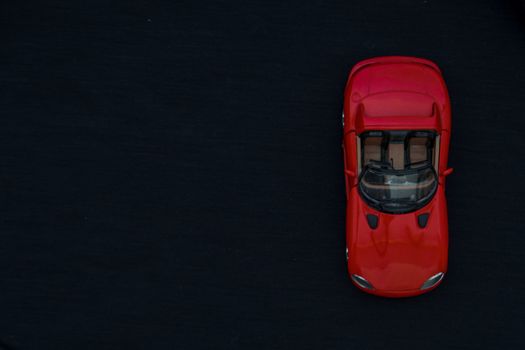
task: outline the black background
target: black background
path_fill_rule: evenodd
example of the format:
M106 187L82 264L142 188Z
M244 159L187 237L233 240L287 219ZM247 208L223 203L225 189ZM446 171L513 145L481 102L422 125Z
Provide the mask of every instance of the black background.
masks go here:
M0 7L0 167L0 340L6 349L266 349L505 348L523 348L524 310L525 190L522 171L525 158L525 24L520 2L498 1L165 1L49 1L35 3L3 1ZM363 294L351 285L346 272L344 253L344 190L341 145L342 94L349 70L357 61L377 55L415 55L435 60L443 70L452 99L453 119L450 165L456 169L447 184L450 232L449 274L436 291L416 298L398 300L384 299Z

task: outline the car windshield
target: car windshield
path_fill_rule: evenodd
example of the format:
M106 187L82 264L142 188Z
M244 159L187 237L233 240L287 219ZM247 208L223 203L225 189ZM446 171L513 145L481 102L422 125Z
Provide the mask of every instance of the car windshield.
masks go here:
M362 197L371 207L384 212L397 214L410 212L419 209L428 203L436 191L437 187L437 178L433 162L434 139L431 133L413 135L409 132L382 132L382 134L363 135L363 168L360 175L359 188ZM371 136L367 141L366 136Z

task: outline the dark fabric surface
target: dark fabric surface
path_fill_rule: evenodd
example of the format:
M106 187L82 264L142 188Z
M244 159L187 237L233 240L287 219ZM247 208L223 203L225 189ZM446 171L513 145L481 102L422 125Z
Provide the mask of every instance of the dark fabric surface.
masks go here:
M525 160L525 23L520 2L498 1L165 1L48 1L40 2L3 1L0 6L1 51L0 60L0 348L13 349L337 349L434 348L439 349L524 348L525 243L523 164ZM340 118L343 89L350 67L363 58L394 54L420 56L436 61L444 72L452 100L453 122L450 164L456 171L448 180L450 239L449 274L436 291L413 299L389 300L365 295L351 285L346 272L344 253L344 192Z

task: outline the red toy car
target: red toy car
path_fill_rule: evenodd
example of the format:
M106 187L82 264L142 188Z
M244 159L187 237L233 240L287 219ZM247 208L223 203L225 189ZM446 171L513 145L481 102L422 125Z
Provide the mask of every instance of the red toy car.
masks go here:
M359 62L351 71L345 90L343 118L344 139L343 143L347 202L346 223L347 260L349 274L354 284L363 291L384 297L402 297L418 295L431 290L440 284L447 270L448 248L448 224L445 191L445 179L453 170L447 167L451 123L449 98L445 82L437 65L425 59L393 56L373 58Z

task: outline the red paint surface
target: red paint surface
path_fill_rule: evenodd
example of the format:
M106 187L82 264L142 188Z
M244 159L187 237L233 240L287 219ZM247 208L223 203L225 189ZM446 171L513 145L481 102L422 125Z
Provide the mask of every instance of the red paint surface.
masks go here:
M407 214L386 214L370 208L361 198L358 192L356 176L345 175L347 196L346 237L349 254L348 273L362 276L374 286L373 290L359 288L369 293L389 297L400 297L418 295L434 289L438 284L430 289L419 290L423 283L438 272L447 273L448 227L444 172L447 168L450 133L450 103L446 86L439 68L432 62L418 58L393 56L374 58L360 62L351 71L345 91L344 104L344 140L345 168L347 172L357 174L357 158L356 135L368 130L435 130L440 136L438 189L434 197L425 207ZM365 216L370 213L379 216L379 226L375 229L370 229ZM417 216L422 213L430 213L427 226L423 228L418 227Z

